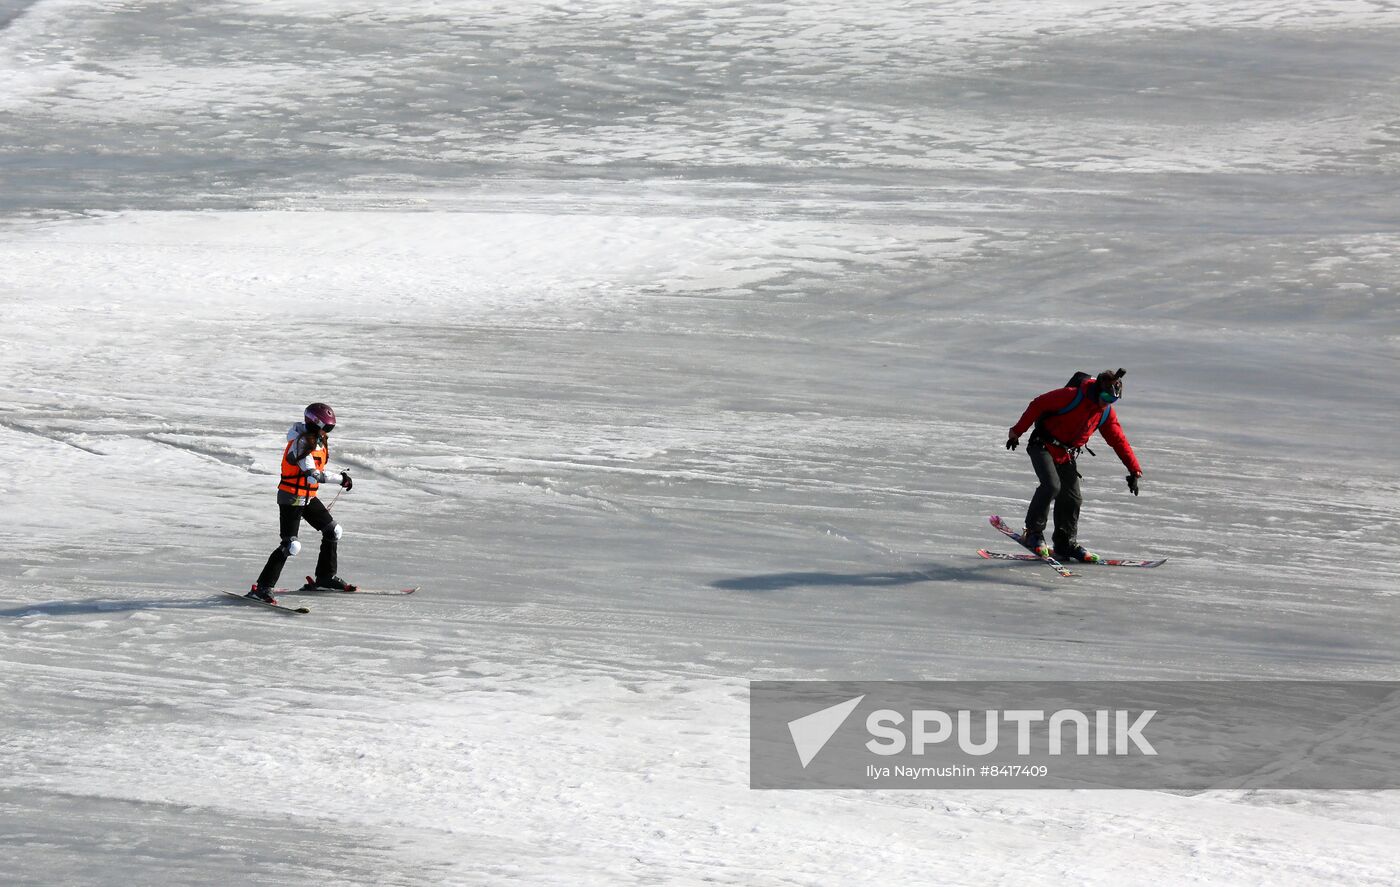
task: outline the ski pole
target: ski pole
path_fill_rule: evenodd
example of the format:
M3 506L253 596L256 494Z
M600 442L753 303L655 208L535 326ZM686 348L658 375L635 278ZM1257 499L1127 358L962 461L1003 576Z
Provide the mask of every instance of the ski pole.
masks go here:
M332 509L334 505L346 488L342 485L331 501L326 507L328 512ZM342 475L347 476L348 478L349 473L348 469L346 470L342 470Z

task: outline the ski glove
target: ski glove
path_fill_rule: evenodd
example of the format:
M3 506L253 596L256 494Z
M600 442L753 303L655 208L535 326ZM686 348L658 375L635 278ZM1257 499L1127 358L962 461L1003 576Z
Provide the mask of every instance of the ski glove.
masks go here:
M342 471L341 474L340 486L347 490L351 490L353 486L353 482L348 471Z
M1019 442L1019 437L1010 435L1005 445L1006 449L1011 450L1017 449Z
M1139 489L1138 480L1141 475L1131 474L1126 477L1128 487L1134 496L1139 495Z

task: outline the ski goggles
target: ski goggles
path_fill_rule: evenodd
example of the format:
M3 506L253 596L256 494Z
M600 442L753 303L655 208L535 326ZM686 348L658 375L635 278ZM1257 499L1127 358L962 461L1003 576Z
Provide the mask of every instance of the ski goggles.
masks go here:
M1111 404L1117 402L1121 397L1121 389L1110 392L1108 391L1100 392L1099 399L1106 404Z

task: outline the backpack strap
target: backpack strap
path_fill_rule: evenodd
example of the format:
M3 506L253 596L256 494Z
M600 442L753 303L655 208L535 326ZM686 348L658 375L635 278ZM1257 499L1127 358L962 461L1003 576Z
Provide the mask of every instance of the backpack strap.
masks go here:
M1055 412L1054 415L1065 415L1070 413L1076 409L1082 402L1084 397L1084 388L1082 385L1078 390L1075 396L1067 406Z
M1083 403L1085 387L1081 386L1072 401L1065 407L1052 413L1043 414L1041 418L1036 421L1032 438L1032 443L1038 438L1040 442L1053 444L1075 455L1081 449L1087 450L1093 456L1093 451L1086 446L1082 447L1071 447L1049 435L1044 429L1043 422L1046 415L1067 415ZM1096 426L1096 430L1101 428L1112 414L1113 410L1112 406L1108 404L1104 409Z
M1034 424L1031 442L1039 442L1053 444L1072 453L1076 452L1078 448L1071 447L1053 437L1045 429L1044 424L1046 417L1065 415L1073 411L1082 403L1084 396L1084 391L1082 384L1069 404L1061 409L1041 414L1036 420Z
M1073 411L1082 403L1084 396L1084 389L1082 386L1072 400L1067 406L1055 412L1054 415L1066 415ZM1113 410L1112 404L1105 407L1096 428L1101 428L1112 414Z

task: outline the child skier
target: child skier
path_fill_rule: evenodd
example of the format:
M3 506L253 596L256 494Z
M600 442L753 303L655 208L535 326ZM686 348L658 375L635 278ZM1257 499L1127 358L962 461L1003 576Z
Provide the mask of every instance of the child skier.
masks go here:
M302 518L322 534L322 543L315 571L314 587L339 590L354 590L337 576L337 545L343 532L317 494L319 485L328 481L329 476L324 469L329 457L328 436L335 426L335 413L329 405L318 402L305 407L304 421L290 427L282 459L277 498L280 515L281 544L273 551L247 597L275 604L271 591L276 584L288 557L296 555L302 549L297 537ZM352 482L348 471L342 471L339 484L345 490L351 490Z
M1134 496L1138 495L1141 467L1111 405L1122 396L1122 378L1127 372L1122 368L1090 377L1085 373L1076 373L1067 386L1050 391L1034 399L1011 430L1005 448L1016 450L1021 434L1035 425L1026 448L1039 482L1028 509L1021 542L1043 557L1053 554L1045 542L1044 531L1053 500L1054 508L1053 556L1059 560L1094 562L1100 557L1084 549L1077 539L1077 528L1082 502L1076 458L1097 429L1129 470L1126 483Z

